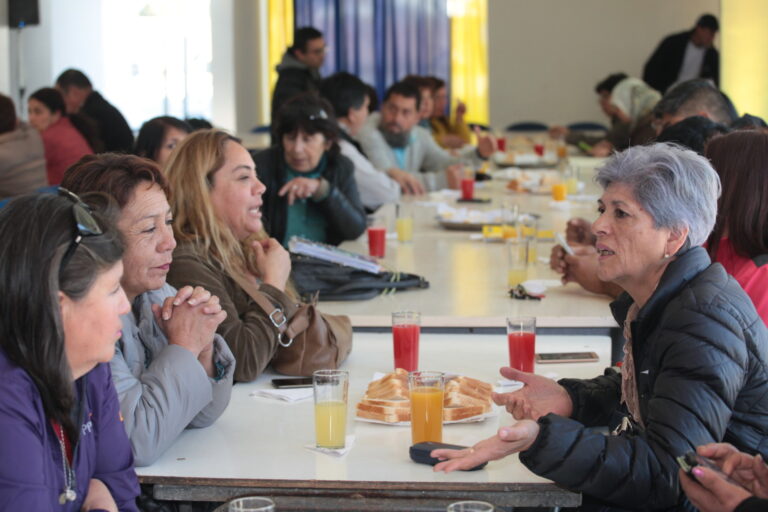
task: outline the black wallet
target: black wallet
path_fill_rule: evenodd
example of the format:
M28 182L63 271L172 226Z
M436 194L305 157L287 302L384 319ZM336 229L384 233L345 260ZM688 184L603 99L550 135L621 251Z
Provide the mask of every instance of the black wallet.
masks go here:
M436 449L464 449L468 447L464 446L434 442L424 442L415 444L410 447L410 457L414 462L431 465L433 466L442 461L431 456L430 453ZM481 469L486 466L487 462L483 463L465 471L473 471Z

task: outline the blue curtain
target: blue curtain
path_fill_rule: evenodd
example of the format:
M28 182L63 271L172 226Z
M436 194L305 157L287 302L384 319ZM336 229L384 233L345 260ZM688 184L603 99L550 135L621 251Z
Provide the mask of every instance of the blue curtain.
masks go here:
M434 75L449 81L450 73L450 29L445 0L294 0L295 20L296 27L313 26L323 32L328 48L325 62L321 72L324 77L337 71L347 71L356 75L366 82L374 86L381 98L388 86L409 74Z

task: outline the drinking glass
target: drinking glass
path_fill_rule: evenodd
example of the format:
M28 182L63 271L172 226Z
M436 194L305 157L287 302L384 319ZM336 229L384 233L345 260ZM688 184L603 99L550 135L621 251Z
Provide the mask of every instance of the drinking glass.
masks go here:
M228 509L229 512L275 512L275 504L271 499L263 497L241 497L233 500L229 502Z
M518 317L514 318L507 318L507 337L510 362L511 367L524 372L530 373L534 372L535 345L536 331L536 321L535 317Z
M318 370L313 373L313 381L315 413L316 446L320 448L340 449L345 447L349 375L347 371L335 370Z
M413 444L424 442L442 442L443 403L444 397L444 373L431 371L415 371L409 373L409 390L411 406L411 420L412 440Z
M393 340L394 362L395 369L401 368L409 372L418 370L419 352L420 324L420 313L413 311L400 311L392 313L392 326Z
M532 243L531 239L521 238L511 239L506 241L505 248L507 252L507 283L509 287L514 287L528 279L530 261L529 252L531 249Z
M492 512L496 509L492 504L480 501L462 501L450 504L446 510L449 512Z

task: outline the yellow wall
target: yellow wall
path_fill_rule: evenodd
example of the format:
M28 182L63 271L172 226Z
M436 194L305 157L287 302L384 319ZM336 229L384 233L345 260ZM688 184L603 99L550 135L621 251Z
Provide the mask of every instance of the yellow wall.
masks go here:
M488 0L463 0L463 13L451 17L451 79L452 113L458 100L463 101L467 106L466 122L489 124L488 67Z
M271 97L277 78L275 67L281 60L286 48L293 44L294 20L293 0L268 0L268 15L269 19L268 44L268 48L269 96Z
M768 19L768 0L721 0L721 39L720 43L721 53L721 87L734 103L740 114L748 113L768 119L768 31L765 24Z

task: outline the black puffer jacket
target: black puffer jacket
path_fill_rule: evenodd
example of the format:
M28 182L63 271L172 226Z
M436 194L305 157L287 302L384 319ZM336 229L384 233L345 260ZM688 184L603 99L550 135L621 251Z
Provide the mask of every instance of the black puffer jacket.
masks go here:
M327 220L326 243L337 245L343 241L357 238L366 230L366 215L360 199L356 183L353 176L354 168L352 162L340 153L328 158L327 166L322 176L331 185L326 199L313 203ZM264 227L270 235L280 241L284 238L287 225L287 200L277 195L285 180L285 168L283 152L279 147L274 146L263 151L252 154L259 179L265 184L267 190L263 197Z
M696 247L679 256L668 266L656 290L631 325L636 376L644 429L638 427L616 436L605 436L587 427L607 424L619 408L621 392L620 376L615 373L589 380L560 380L573 399L574 413L570 419L550 414L538 420L542 431L531 448L521 454L520 459L531 470L562 485L622 508L646 510L679 509L685 501L679 490L675 457L702 444L723 441L731 443L742 451L768 456L768 332L747 295L719 264L712 264L704 248ZM611 306L616 319L622 326L632 300L625 294Z

